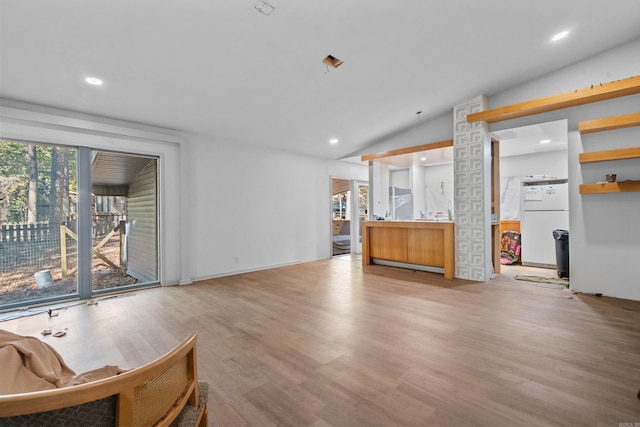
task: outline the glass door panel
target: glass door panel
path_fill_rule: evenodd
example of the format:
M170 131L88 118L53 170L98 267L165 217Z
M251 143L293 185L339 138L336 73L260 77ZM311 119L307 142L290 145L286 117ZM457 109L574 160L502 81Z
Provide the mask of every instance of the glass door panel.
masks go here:
M115 288L136 286L158 282L157 190L157 158L110 152L94 151L92 155L92 179L93 211L92 232L93 242L92 279L94 293Z
M77 149L72 147L29 144L14 141L0 140L0 309L15 307L34 301L51 301L78 294L77 283L77 247Z

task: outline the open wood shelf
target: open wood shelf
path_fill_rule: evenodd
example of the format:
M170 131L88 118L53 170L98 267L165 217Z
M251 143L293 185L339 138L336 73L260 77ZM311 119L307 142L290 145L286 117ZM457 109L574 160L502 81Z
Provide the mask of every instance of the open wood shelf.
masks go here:
M640 181L621 181L623 182L605 183L581 184L580 187L580 194L614 193L629 192L640 192Z
M621 149L592 152L583 153L579 154L579 161L581 164L586 163L598 162L614 160L629 159L636 158L640 158L640 147L629 148Z
M597 85L564 93L496 108L467 115L467 122L471 123L479 121L484 121L491 123L562 109L635 94L640 93L640 76L632 77L608 83Z
M640 113L634 113L630 114L604 118L578 122L578 129L581 134L585 134L618 129L636 126L640 126Z

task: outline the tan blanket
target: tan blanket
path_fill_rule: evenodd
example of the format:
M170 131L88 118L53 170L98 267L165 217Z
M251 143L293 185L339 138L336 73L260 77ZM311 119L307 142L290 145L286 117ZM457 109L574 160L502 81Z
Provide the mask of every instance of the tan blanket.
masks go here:
M78 375L66 365L62 358L52 346L36 338L17 335L0 329L0 395L14 394L53 389L87 382L115 375L121 372L117 366L107 366Z

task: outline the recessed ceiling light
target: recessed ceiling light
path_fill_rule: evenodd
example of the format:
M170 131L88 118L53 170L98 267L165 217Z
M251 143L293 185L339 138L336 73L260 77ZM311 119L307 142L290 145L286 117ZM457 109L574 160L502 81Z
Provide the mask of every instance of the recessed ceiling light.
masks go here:
M552 37L552 41L558 41L566 37L569 33L568 31L563 31L559 33L558 33Z
M96 77L87 77L85 80L87 83L92 85L99 86L103 84L103 81L100 79Z
M340 141L338 139L334 138L332 139L330 139L329 143L332 144L336 144Z
M424 161L423 162L427 160L427 157L422 157L421 156L420 161Z
M542 139L544 140L540 140L539 143L542 144L546 144L551 142L551 139Z

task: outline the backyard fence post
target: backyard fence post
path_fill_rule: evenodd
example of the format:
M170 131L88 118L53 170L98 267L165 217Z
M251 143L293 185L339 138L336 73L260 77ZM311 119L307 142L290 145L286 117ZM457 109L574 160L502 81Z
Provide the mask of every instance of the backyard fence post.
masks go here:
M65 279L67 278L67 265L66 234L66 225L60 225L60 237L61 259L61 268L62 278Z

